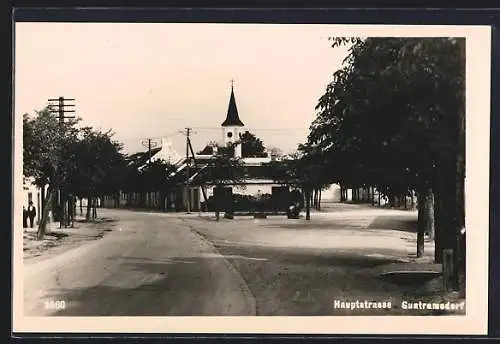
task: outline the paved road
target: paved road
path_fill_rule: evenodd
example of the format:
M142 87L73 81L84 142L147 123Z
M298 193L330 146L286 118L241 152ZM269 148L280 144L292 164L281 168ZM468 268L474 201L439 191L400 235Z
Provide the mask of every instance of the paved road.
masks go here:
M255 302L246 289L246 285L233 267L204 240L192 232L183 220L155 214L105 210L106 216L120 219L116 229L102 239L75 250L69 251L56 258L25 266L24 270L24 305L25 315L76 315L81 316L160 315L255 315ZM65 310L45 309L47 301L64 301Z
M402 240L400 236L413 237L409 230L380 232L380 213L385 223L394 218L387 212L362 211L349 218L341 214L311 222L269 219L258 222L251 220L222 220L218 222L192 216L134 212L119 210L101 210L101 214L118 220L116 229L102 239L44 262L25 267L25 315L76 315L80 316L129 315L292 315L402 314L397 304L406 292L399 287L379 280L381 269L409 257L405 250L414 248L414 243ZM393 301L393 310L362 311L332 310L333 301L340 300ZM61 311L46 311L43 302L48 300L65 300L65 309ZM413 216L406 213L399 213L404 221Z

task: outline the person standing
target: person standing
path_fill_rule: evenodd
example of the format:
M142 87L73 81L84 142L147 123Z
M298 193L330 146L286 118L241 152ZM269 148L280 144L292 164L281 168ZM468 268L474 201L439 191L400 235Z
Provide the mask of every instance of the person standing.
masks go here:
M34 219L36 215L36 209L34 206L32 201L30 201L29 204L27 211L27 215L28 214L30 228L33 228L34 220Z

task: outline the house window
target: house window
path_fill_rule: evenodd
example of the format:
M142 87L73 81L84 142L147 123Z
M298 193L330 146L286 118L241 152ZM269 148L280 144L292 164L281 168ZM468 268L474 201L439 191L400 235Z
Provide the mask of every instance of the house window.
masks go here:
M29 192L28 195L28 201L31 202L32 200L32 195L33 197L32 192Z

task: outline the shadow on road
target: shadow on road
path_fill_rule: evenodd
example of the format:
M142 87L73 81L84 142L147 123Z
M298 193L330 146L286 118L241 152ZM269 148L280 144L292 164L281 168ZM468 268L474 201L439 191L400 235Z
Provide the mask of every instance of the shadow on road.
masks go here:
M403 219L396 217L388 215L383 216L377 216L368 226L369 229L390 229L407 232L416 233L417 229L417 219Z
M416 233L417 227L417 220L412 218L403 218L399 216L389 215L381 215L379 216L375 216L373 220L368 220L356 218L352 219L347 217L343 218L330 219L326 218L320 219L311 219L310 221L300 220L289 220L272 222L273 220L267 222L259 222L257 226L264 228L277 228L299 230L356 230L362 231L379 230L393 230L414 233Z
M245 248L229 245L217 245L215 246L226 256L236 255L245 257L260 258L266 258L270 261L278 262L283 265L296 264L306 264L319 267L325 266L329 267L334 266L338 266L361 269L369 268L398 262L399 260L393 258L397 251L387 250L383 251L379 250L359 249L345 250L305 248L276 247L250 246Z
M206 304L215 298L214 291L218 290L216 283L209 273L205 265L206 260L202 258L179 257L161 261L137 258L123 259L124 260L116 274L109 277L98 285L88 287L67 289L59 288L50 291L47 297L56 300L65 300L66 308L57 312L54 316L167 316L228 315L221 313L207 314ZM130 278L126 287L127 279L117 275L122 274Z
M367 227L363 225L354 225L348 221L340 221L330 222L322 221L298 222L293 222L293 220L289 220L289 222L283 223L277 223L261 224L260 227L267 228L278 228L298 230L311 230L312 228L315 230L319 230L323 229L328 230L349 230L353 229L360 230Z
M108 223L115 222L118 220L111 218L102 217L102 218L87 220L84 218L75 219L74 223L98 224L101 223Z
M61 239L69 236L69 234L67 233L54 231L50 231L45 233L45 237L55 237L57 241Z

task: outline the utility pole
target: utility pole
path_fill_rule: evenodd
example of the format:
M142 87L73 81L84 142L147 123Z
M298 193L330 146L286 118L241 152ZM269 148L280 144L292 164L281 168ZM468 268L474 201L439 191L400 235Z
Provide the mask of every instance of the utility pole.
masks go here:
M191 176L190 166L191 162L191 159L189 155L191 144L190 138L193 133L194 133L192 129L193 128L188 127L183 131L179 131L186 136L186 157L185 155L186 163L186 184L188 200L187 201L187 213L191 212L192 205L191 194L191 188L189 180ZM194 153L192 158L194 162Z
M187 185L187 193L188 197L187 206L187 213L191 213L191 188L189 180L190 176L190 161L189 152L190 140L191 128L187 127L189 128L186 128L186 169L187 177L186 181Z
M152 156L152 148L157 146L157 142L153 142L153 138L147 138L142 141L142 145L148 148L148 166L151 166L152 160L151 162ZM151 207L151 195L149 191L147 191L146 194L147 199L147 203L148 207Z
M194 151L192 147L191 141L190 140L188 141L189 151L190 151L193 163L193 164L196 168L196 159ZM200 188L205 201L205 203L208 199L205 188L204 184L200 185ZM199 212L201 213L201 205L199 208Z
M186 136L186 172L187 176L186 183L188 197L187 204L187 213L190 213L192 208L192 193L191 186L189 180L191 176L191 163L196 163L195 155L191 143L191 135L197 133L190 128L186 126L185 131L179 131ZM205 191L202 186L201 190L202 189L205 196ZM189 156L191 151L191 157Z
M54 114L58 115L60 134L63 138L65 134L64 127L64 123L65 119L74 119L76 116L66 116L65 113L73 113L76 111L73 109L68 109L65 107L74 107L74 104L69 104L65 103L66 101L70 102L76 100L71 98L65 98L61 96L56 99L48 99L49 103L49 111ZM62 180L58 180L59 187L58 192L58 200L60 228L62 228L63 224L67 228L67 212L65 208L66 204L66 201L62 186L63 182ZM59 173L60 172L62 160L62 156L57 167ZM58 102L55 104L50 102Z
M148 165L152 164L151 163L152 155L152 148L154 148L158 145L157 144L156 142L153 142L153 138L147 138L142 141L142 145L148 148L148 154L149 158L148 161Z

